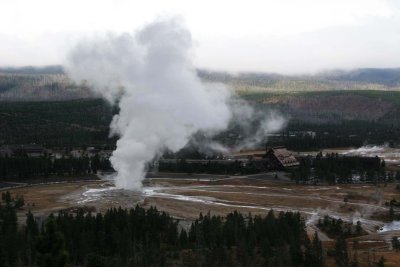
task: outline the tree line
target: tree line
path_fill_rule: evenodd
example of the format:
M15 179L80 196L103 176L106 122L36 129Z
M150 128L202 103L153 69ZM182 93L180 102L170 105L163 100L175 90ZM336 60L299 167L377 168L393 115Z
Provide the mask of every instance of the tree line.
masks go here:
M256 266L279 267L325 267L326 258L333 256L338 267L355 267L360 266L356 258L350 260L346 241L343 234L339 234L334 250L325 250L316 232L311 238L306 233L304 220L298 212L269 212L263 215L244 215L236 211L230 213L224 217L200 213L198 218L186 227L171 216L152 207L147 210L139 206L130 209L112 208L103 213L93 214L81 208L74 212L60 211L57 215L52 214L45 218L36 218L28 211L25 224L19 226L17 218L17 211L22 209L24 204L23 196L14 197L8 192L3 192L0 203L0 267L28 266L39 267L76 267L173 266L202 266L229 267ZM384 267L384 259L382 258L371 266ZM399 250L400 244L397 238L392 240L395 250ZM331 220L322 223L333 227Z
M304 222L299 213L287 212L276 215L271 211L265 216L245 216L237 212L230 213L225 217L206 215L200 215L187 230L180 226L177 220L153 207L147 210L137 206L131 209L112 208L104 213L92 214L80 209L74 214L62 211L55 215L48 216L43 223L36 220L32 213L28 212L25 225L18 227L17 220L15 199L8 197L0 204L0 266L44 266L48 267L79 266L99 267L104 266L270 266L278 267L305 266L323 266L324 259L322 246L317 235L312 241L307 237Z
M39 143L49 147L61 147L104 144L115 145L117 138L109 138L109 124L114 114L118 113L118 106L112 106L102 99L81 99L68 101L50 102L4 102L0 107L0 119L2 123L2 131L0 131L0 140L5 143L15 144L30 143ZM339 118L337 123L327 122L323 123L311 120L290 119L285 129L273 136L266 136L264 141L268 141L270 146L284 146L291 150L315 150L324 148L349 146L358 147L367 144L381 144L388 143L394 146L400 144L400 126L392 121L388 121L384 118L378 121L354 120L343 120ZM216 136L215 140L228 147L235 147L242 143L244 139L258 129L260 121L253 121L248 129L239 127L234 123L225 131ZM264 112L269 112L263 105L257 105L254 109ZM397 111L389 118L396 118Z
M341 219L336 219L327 215L322 219L319 219L317 225L318 228L324 232L330 237L332 238L343 237L347 238L350 237L354 237L366 234L368 233L362 228L360 220L359 222L358 220L354 226L354 224L349 222L345 222Z
M201 162L191 162L184 159L180 159L175 161L165 161L161 160L159 161L158 170L161 172L167 172L190 173L201 173L224 174L232 175L235 174L252 174L259 173L260 169L251 161L245 165L240 161L234 160L229 162L227 161L223 162L210 160L205 160Z
M345 156L340 156L336 153L328 154L324 156L320 153L315 157L305 157L299 160L301 166L291 171L291 178L297 182L310 182L314 183L321 182L327 182L332 184L337 183L351 183L356 180L363 182L394 181L394 179L400 179L400 173L385 172L385 162L377 157Z
M337 123L325 123L309 122L302 120L291 119L284 130L276 136L272 136L268 138L268 143L272 146L284 146L291 150L300 151L308 151L317 150L325 148L346 147L358 147L369 144L378 145L388 144L393 147L400 144L400 125L395 125L392 123L388 123L383 120L379 121L347 120L342 120Z
M25 156L11 157L0 157L0 180L26 180L38 178L48 178L52 176L65 177L77 176L95 173L99 170L105 171L112 170L109 160L100 158L99 155L96 155L91 158L87 157L75 158L72 157L56 159L46 156L34 158Z

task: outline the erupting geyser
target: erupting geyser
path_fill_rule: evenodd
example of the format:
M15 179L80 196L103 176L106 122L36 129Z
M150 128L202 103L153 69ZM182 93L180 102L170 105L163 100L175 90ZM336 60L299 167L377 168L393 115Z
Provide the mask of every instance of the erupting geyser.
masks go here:
M146 163L150 161L165 148L176 151L185 146L191 135L200 130L211 132L217 132L226 128L231 117L231 113L227 103L229 96L228 90L220 85L205 84L200 81L192 64L190 54L192 43L191 35L187 30L181 27L177 20L154 22L133 35L125 34L82 43L71 52L69 58L68 73L76 80L87 80L94 89L110 101L118 101L120 113L114 117L111 126L111 133L120 136L117 147L110 160L117 173L115 186L128 189L140 189L145 172Z
M218 84L209 84L201 82L192 63L191 56L192 40L189 31L182 27L177 19L153 22L134 34L110 35L104 38L83 42L70 52L67 70L71 77L78 81L85 80L98 93L113 103L118 102L120 113L114 117L111 126L111 134L120 136L116 148L110 159L113 166L117 172L116 179L116 187L128 189L141 189L146 163L152 160L166 148L176 152L184 147L195 132L202 131L211 135L226 129L233 114L228 104L230 97L230 92L225 86Z

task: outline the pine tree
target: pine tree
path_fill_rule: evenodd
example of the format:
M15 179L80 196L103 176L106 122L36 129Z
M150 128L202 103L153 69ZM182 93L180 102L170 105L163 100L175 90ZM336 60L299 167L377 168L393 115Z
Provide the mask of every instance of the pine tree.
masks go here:
M322 245L322 243L319 239L317 232L315 232L314 238L312 244L312 248L315 254L315 266L322 267L324 264L324 253Z
M349 266L349 262L347 248L347 244L345 240L341 235L336 241L335 252L335 260L338 266L339 267L347 267Z
M389 211L389 215L390 219L392 219L393 220L395 215L393 207L393 205L390 205Z
M381 257L376 265L378 267L385 267L385 260L383 256L381 256Z
M36 256L35 243L39 230L38 231L38 226L34 218L32 213L29 211L27 215L25 230L26 248L26 258L28 266L32 266L32 265L35 261Z
M54 217L50 217L46 222L45 231L38 237L37 246L37 253L38 251L37 260L37 267L50 267L57 266L61 267L66 266L67 262L68 254L65 249L64 238L61 232L57 231L56 227L56 223Z
M392 245L392 248L397 251L400 251L400 242L398 238L399 237L394 236L391 241Z

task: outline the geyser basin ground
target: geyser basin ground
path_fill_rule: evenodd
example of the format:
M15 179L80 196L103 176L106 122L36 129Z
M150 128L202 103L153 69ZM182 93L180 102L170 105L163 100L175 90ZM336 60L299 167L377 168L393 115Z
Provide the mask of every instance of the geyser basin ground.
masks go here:
M364 221L372 232L375 226L384 225L376 215L387 211L384 202L398 196L395 185L377 187L372 185L343 185L329 186L325 185L313 186L297 185L286 180L280 180L276 181L267 179L239 178L234 177L215 180L211 180L207 177L200 179L166 178L156 178L146 179L145 184L142 191L132 191L115 188L111 182L101 181L42 185L13 189L15 193L24 194L28 207L34 211L43 213L65 208L76 207L89 207L97 211L102 211L111 207L132 207L138 204L147 207L154 205L160 210L166 211L179 218L190 219L196 218L200 212L224 215L233 210L239 210L243 212L264 213L270 209L279 210L298 210L308 218L317 218L315 214L322 216L326 213L347 219ZM349 200L347 204L343 201L345 197Z

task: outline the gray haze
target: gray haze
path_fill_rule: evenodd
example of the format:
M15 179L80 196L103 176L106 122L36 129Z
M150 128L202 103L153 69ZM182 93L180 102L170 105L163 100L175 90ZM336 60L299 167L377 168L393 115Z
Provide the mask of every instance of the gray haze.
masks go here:
M347 69L371 67L380 68L400 67L400 5L398 0L245 0L231 1L227 0L177 1L150 0L146 1L117 0L56 0L1 0L0 7L2 14L0 18L0 66L13 65L36 65L63 64L67 51L81 39L87 36L103 36L108 32L122 33L136 30L156 17L180 15L195 38L194 61L195 67L234 72L247 71L292 74L312 73L332 69Z

